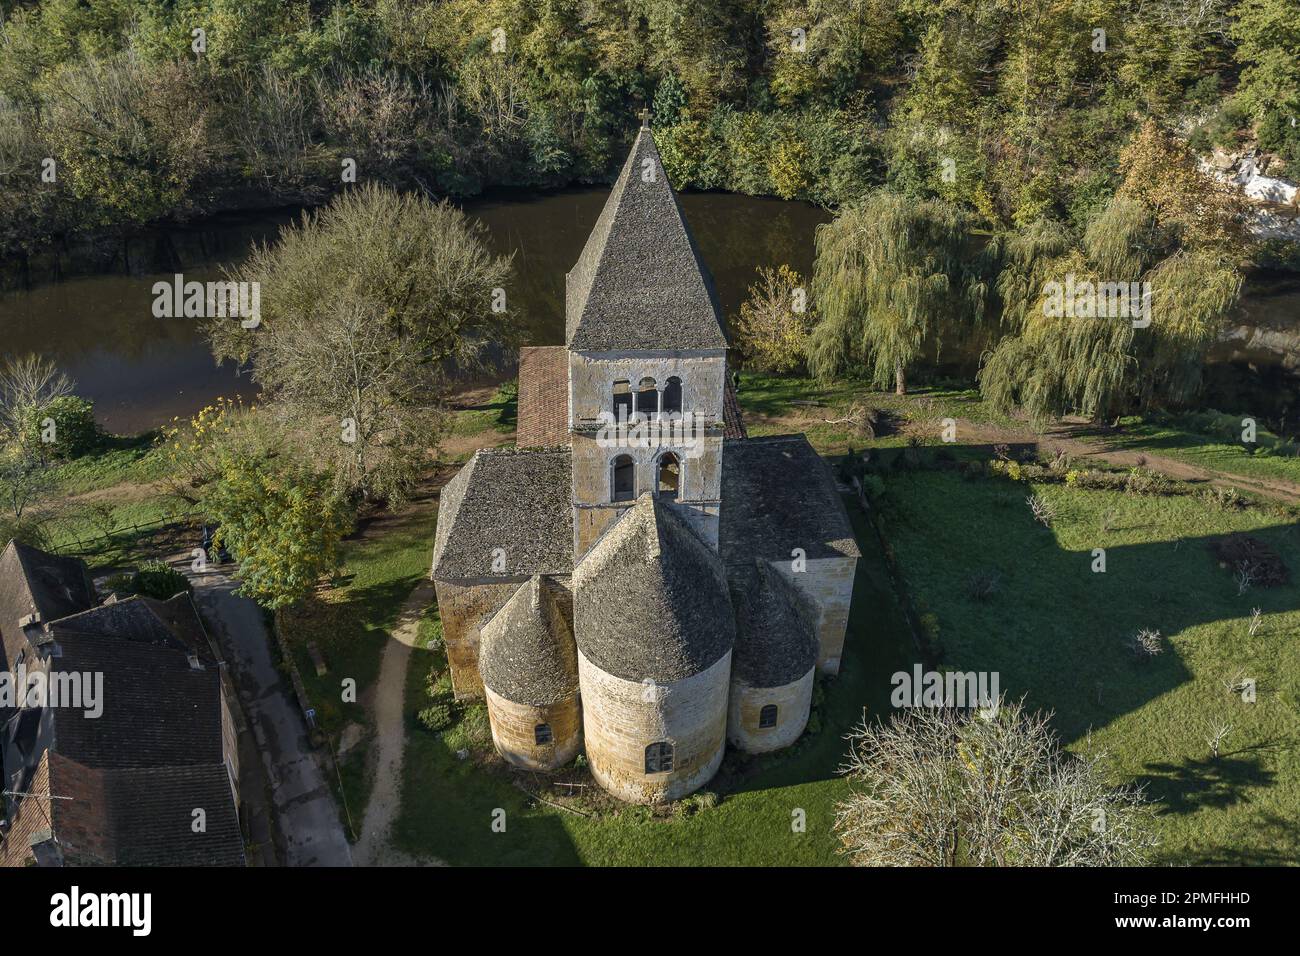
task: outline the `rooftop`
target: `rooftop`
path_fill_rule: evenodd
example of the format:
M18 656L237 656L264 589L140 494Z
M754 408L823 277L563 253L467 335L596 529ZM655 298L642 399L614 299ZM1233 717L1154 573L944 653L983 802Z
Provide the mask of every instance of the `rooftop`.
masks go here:
M731 598L736 615L736 642L732 663L732 674L752 687L765 688L785 686L799 679L815 666L819 647L815 626L815 613L808 605L806 598L767 561L760 560L753 563L736 565L728 569Z
M575 630L582 655L606 672L629 681L673 682L704 671L733 648L735 624L722 565L716 553L673 511L673 506L647 493L622 515L583 558L573 574Z
M651 132L642 128L579 259L566 278L566 340L570 349L588 351L675 349L722 349L727 347L714 287L669 183Z
M443 489L440 498L431 576L442 580L493 577L521 577L536 574L568 574L572 568L571 456L568 448L535 450L489 449L480 450ZM504 563L494 570L494 558L499 555Z
M485 686L508 701L538 707L555 704L575 694L578 688L576 649L570 620L566 613L566 596L557 585L535 575L519 589L481 630L479 668Z
M758 559L790 561L794 549L801 548L808 559L861 556L848 517L828 465L811 446L805 436L801 434L724 441L722 480L722 504L719 529L720 550L728 564Z

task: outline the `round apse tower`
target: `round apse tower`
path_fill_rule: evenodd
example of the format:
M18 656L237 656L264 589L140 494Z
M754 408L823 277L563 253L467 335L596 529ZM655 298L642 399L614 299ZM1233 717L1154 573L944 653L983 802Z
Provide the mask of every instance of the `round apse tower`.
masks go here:
M619 518L578 565L573 577L574 613L586 754L594 778L608 791L628 802L651 803L673 800L700 788L715 775L724 754L732 650L735 628L723 567L716 553L665 502L646 494Z

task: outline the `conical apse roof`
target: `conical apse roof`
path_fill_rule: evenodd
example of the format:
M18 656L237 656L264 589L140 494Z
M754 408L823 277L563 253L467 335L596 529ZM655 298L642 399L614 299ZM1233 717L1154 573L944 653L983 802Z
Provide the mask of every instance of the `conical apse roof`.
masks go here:
M716 553L696 535L668 505L647 493L610 528L579 564L573 576L576 638L583 656L604 671L629 681L673 682L707 670L733 647L735 624L722 565Z
M643 127L575 267L566 276L566 340L572 350L607 350L705 348L726 348L711 278L701 259L668 180L650 130Z
M524 583L482 629L479 668L485 686L500 696L513 702L538 707L554 704L572 695L578 687L576 652L570 626L560 608L555 586L540 576L534 576Z

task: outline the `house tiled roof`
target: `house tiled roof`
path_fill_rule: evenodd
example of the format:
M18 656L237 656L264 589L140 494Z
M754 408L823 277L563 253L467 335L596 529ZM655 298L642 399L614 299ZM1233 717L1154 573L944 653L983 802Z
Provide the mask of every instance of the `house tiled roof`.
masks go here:
M49 814L66 865L162 866L241 866L245 864L243 840L226 769L220 763L195 766L173 766L127 769L95 769L55 753L50 761L50 791L71 799L49 800ZM195 832L196 811L201 811L203 827Z
M722 564L715 552L661 499L646 493L615 522L578 564L573 577L575 634L582 656L606 672L629 681L673 682L705 671L732 649L736 627Z
M480 449L443 489L440 498L431 576L437 579L511 578L543 574L568 574L572 568L573 528L572 523L571 452L567 448L538 450ZM504 564L493 567L499 554Z
M747 438L748 434L744 424L741 410L733 382L729 379L725 384L723 410L724 438L739 439Z
M535 346L521 348L519 355L516 445L520 448L558 447L570 444L568 428L568 349L563 346Z
M96 594L86 566L81 560L50 554L11 540L0 556L0 639L3 645L3 669L10 669L26 642L18 620L34 613L38 613L42 624L85 610L96 603Z
M722 464L722 503L719 529L720 549L727 564L751 561L755 558L789 561L795 548L801 549L808 559L861 556L849 520L829 467L808 442L806 436L801 434L724 441Z
M678 205L650 131L641 130L578 261L566 278L566 340L570 349L588 351L676 349L721 349L727 346L713 284Z

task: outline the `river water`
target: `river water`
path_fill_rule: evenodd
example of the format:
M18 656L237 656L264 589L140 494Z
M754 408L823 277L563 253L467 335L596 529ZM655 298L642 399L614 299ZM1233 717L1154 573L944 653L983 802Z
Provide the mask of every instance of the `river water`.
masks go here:
M93 400L103 427L121 433L140 431L193 412L218 395L251 397L255 387L231 365L216 366L192 319L158 319L152 315L152 284L181 270L188 281L218 278L222 264L237 263L255 241L270 241L297 213L282 211L202 223L131 241L115 272L67 278L0 295L0 354L38 352L48 356L77 381L80 393ZM467 204L466 209L486 224L494 251L514 254L515 278L508 292L508 306L533 344L560 344L563 340L563 277L576 260L609 191L600 187L547 192L497 191ZM724 314L731 315L741 304L758 267L787 263L806 276L812 267L814 227L830 218L823 210L801 203L735 195L686 193L679 198L702 255L711 270ZM1231 411L1247 411L1296 430L1291 418L1300 419L1300 378L1283 371L1276 353L1237 344L1217 349L1208 379L1207 404ZM1300 335L1300 279L1284 279L1249 287L1233 323ZM942 372L965 377L974 373L980 342L949 350Z

